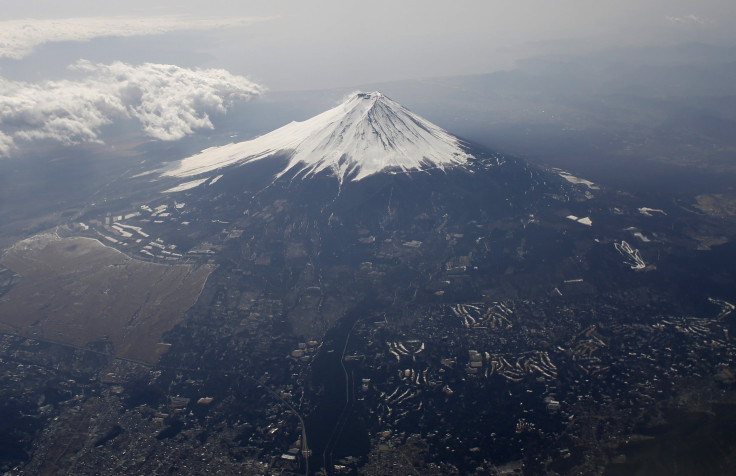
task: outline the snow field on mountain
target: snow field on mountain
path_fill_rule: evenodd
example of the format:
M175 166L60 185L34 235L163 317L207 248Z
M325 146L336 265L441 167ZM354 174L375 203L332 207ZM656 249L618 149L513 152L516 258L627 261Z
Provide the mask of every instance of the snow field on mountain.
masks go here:
M472 156L463 150L460 140L378 92L368 93L355 93L340 105L303 122L294 122L252 140L210 148L182 160L163 172L166 176L191 177L232 165L260 160L278 153L288 154L289 163L279 176L293 169L304 178L329 170L341 181L348 180L357 181L384 170L399 171L421 170L433 168L443 168L466 163Z

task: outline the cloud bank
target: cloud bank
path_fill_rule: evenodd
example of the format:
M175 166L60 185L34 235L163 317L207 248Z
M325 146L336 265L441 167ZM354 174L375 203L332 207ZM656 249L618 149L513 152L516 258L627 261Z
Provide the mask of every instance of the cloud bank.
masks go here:
M69 67L84 74L81 80L46 81L35 83L11 81L0 78L0 156L9 156L19 141L52 140L65 144L100 142L100 128L120 119L137 119L146 135L162 140L176 140L192 133L196 129L213 129L209 114L224 113L236 101L248 100L264 91L263 87L243 77L234 75L222 69L187 69L171 65L148 63L136 66L123 63L101 64L82 60Z
M0 21L0 57L20 59L32 53L36 47L45 43L65 41L86 41L100 37L124 37L159 34L182 30L206 30L225 27L233 27L247 25L264 19L253 17L245 17L226 19L197 19L173 17L91 17L85 18L51 19L33 19Z

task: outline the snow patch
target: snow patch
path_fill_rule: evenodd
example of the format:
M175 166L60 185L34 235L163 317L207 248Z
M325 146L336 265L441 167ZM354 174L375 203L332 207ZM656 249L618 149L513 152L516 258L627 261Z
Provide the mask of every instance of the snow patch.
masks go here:
M708 301L720 307L721 308L718 317L720 319L722 319L733 313L736 308L733 304L727 301L708 297Z
M635 231L634 236L638 238L643 242L648 243L646 242L651 242L651 240L640 232L636 232Z
M639 250L633 248L625 241L621 241L621 243L615 243L615 247L619 253L627 259L626 263L634 270L641 270L646 268L647 266L643 259L641 257Z
M588 180L580 178L559 169L554 169L558 175L566 180L571 183L576 184L584 185L591 189L597 190L600 188L592 182Z
M637 209L640 213L646 216L654 216L651 214L655 213L659 213L666 216L668 214L667 213L660 209L655 209L647 207L641 207Z
M55 232L45 232L30 237L17 242L10 249L17 252L32 251L39 250L45 248L50 242L61 241L61 237Z
M195 180L183 183L177 186L164 191L164 193L168 193L179 192L187 190L194 188L207 181L209 178L208 176L207 178Z
M581 224L589 226L592 226L592 220L588 217L586 217L580 218L574 215L568 215L566 218Z

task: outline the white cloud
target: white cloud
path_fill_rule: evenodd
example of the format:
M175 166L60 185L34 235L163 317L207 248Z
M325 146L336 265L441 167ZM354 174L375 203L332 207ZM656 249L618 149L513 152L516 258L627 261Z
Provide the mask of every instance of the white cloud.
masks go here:
M100 37L123 37L160 34L181 30L204 30L247 25L264 19L253 17L243 17L227 19L202 19L171 17L90 17L85 18L51 19L32 19L0 21L0 57L20 59L32 53L36 47L45 43L65 41L86 41Z
M692 14L690 15L680 17L668 16L665 17L666 20L672 23L679 24L703 24L707 22L704 19L698 16Z
M14 144L12 138L8 136L1 131L0 132L0 157L6 156L10 156L11 151L14 147Z
M86 142L100 142L100 128L119 119L137 119L148 136L163 140L178 140L196 129L213 128L209 114L225 112L236 100L247 100L264 92L263 87L241 76L233 75L223 69L186 69L175 66L149 63L135 66L123 63L101 64L82 60L69 67L84 74L81 80L44 81L37 83L17 82L0 78L0 156L9 155L12 148L20 141L53 140L66 144Z

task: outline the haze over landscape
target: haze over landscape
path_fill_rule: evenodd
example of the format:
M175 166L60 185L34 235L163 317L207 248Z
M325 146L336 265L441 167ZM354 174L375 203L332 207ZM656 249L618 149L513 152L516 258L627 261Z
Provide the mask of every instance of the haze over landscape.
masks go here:
M5 5L0 15L0 384L0 473L17 474L93 473L256 474L676 474L727 474L736 459L736 346L736 240L736 6L726 1L611 2L522 0L515 2L266 1L104 2L39 0Z

